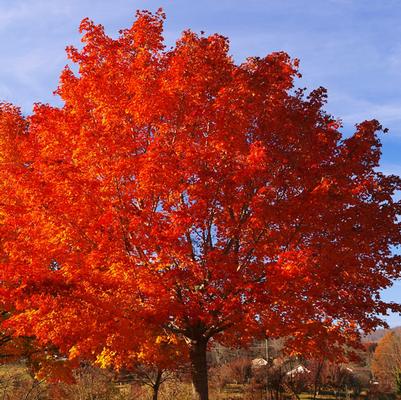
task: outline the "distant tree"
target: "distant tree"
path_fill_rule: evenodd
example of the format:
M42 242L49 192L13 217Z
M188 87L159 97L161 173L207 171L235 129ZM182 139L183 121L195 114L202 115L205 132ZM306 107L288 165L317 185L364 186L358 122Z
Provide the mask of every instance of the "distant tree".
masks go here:
M399 390L398 387L401 370L401 337L394 332L390 331L379 341L374 354L371 366L374 377L378 382L382 391L394 392Z
M399 205L391 196L401 188L400 178L377 172L380 158L379 122L369 120L357 125L355 133L343 139L338 122L324 111L326 92L322 87L309 93L293 87L298 74L298 63L281 51L261 58L253 57L238 66L230 55L228 39L220 35L202 36L186 30L173 48L166 50L162 36L164 13L139 12L135 23L116 38L107 37L103 28L87 19L82 20L83 48L68 48L68 56L78 66L76 74L69 67L63 71L57 92L65 103L60 107L36 104L32 115L25 119L16 108L6 104L0 106L0 200L1 296L18 311L6 322L18 335L35 336L42 345L54 344L71 359L82 358L95 362L99 356L120 359L141 346L153 327L179 336L186 344L197 399L208 400L207 349L211 341L242 346L257 337L286 337L286 350L311 355L322 351L331 357L359 344L361 334L384 323L375 315L399 307L381 301L379 292L399 276L400 258L390 251L400 242Z

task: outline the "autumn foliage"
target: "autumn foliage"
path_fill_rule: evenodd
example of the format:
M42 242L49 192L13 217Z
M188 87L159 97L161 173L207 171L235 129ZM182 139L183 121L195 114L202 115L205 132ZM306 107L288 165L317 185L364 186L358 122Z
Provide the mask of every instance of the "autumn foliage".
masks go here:
M397 333L390 331L380 340L375 351L372 362L372 371L375 379L378 383L379 389L385 392L397 392L399 395L401 387L398 382L401 375L401 338Z
M121 368L141 358L150 338L169 336L191 359L194 383L201 399L207 399L205 351L210 338L231 345L243 345L256 336L287 337L287 349L308 354L319 352L342 353L345 344L356 346L362 331L369 331L382 323L376 315L398 307L381 301L379 292L400 275L400 259L390 251L401 240L397 217L401 206L391 196L401 188L400 178L376 172L380 159L379 122L368 120L356 126L355 134L344 139L339 131L340 124L323 110L327 95L322 87L307 94L301 89L294 89L294 81L299 75L297 62L284 53L274 53L263 58L250 58L238 66L229 55L228 39L219 35L205 37L186 30L173 48L165 49L162 34L164 13L139 12L132 27L121 31L117 40L106 35L102 27L86 19L81 22L83 49L68 48L69 59L78 66L78 73L67 67L62 72L57 93L65 103L61 108L36 103L32 116L23 117L17 108L4 103L0 109L1 209L1 291L3 304L15 310L5 325L19 335L35 336L42 345L52 344L71 358L84 358Z

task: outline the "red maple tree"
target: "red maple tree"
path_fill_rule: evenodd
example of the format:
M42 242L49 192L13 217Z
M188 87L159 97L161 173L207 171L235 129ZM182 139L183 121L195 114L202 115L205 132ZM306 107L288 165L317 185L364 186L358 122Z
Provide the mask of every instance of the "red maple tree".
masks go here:
M164 13L139 12L132 27L122 31L116 40L106 35L102 27L86 19L81 22L83 49L68 48L68 56L78 67L77 74L67 67L63 72L57 92L64 101L63 107L37 104L32 115L24 119L16 108L3 104L0 114L2 164L1 241L2 258L1 279L3 301L15 310L6 326L17 334L32 335L44 344L51 343L70 356L121 364L132 359L152 332L159 330L185 340L191 362L193 382L199 399L208 399L206 351L211 339L230 345L241 345L258 336L287 337L287 349L308 354L327 351L332 355L358 343L361 331L368 331L383 323L377 315L398 307L381 301L380 291L400 275L400 259L390 250L401 242L397 217L401 207L391 196L401 188L400 178L379 173L380 143L376 134L381 128L377 120L360 123L352 137L342 138L338 122L323 110L327 95L323 87L306 94L303 89L294 90L294 79L299 76L297 63L281 52L235 64L228 52L228 39L219 35L205 37L186 30L173 48L165 49L162 36Z

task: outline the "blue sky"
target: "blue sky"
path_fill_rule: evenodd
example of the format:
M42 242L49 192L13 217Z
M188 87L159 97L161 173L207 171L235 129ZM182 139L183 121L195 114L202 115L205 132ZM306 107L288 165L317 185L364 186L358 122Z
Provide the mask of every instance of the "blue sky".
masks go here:
M344 121L344 133L351 132L353 125L365 119L377 118L385 127L390 128L390 133L382 136L383 156L381 169L387 173L401 174L401 26L401 2L397 0L202 0L195 1L183 0L140 0L0 0L0 99L12 102L22 107L24 113L30 113L34 102L58 103L52 92L57 86L59 73L67 62L64 49L67 44L79 44L78 26L81 19L88 16L95 21L103 24L110 35L115 36L119 29L127 27L132 23L136 9L147 9L155 11L160 5L167 13L165 36L167 43L173 44L183 30L189 28L196 31L204 30L207 34L217 32L230 38L232 55L239 62L248 56L263 56L273 51L282 50L301 60L301 71L303 75L300 85L310 88L321 86L328 88L329 100L326 110ZM401 283L397 283L383 294L386 300L401 301ZM401 325L401 316L392 315L388 319L390 325Z

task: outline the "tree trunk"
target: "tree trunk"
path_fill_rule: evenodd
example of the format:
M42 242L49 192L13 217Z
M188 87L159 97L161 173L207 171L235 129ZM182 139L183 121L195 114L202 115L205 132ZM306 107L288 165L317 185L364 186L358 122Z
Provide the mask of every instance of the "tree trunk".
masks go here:
M159 387L160 386L156 385L152 387L153 389L153 393L152 400L158 400L158 395Z
M206 355L207 347L207 339L202 338L195 340L191 340L189 350L191 365L191 371L192 379L194 390L194 400L209 400L208 391L208 376Z
M313 400L316 400L318 395L320 391L321 374L324 364L324 360L320 361L318 361L317 369L315 373L314 386Z
M157 373L157 374L155 382L152 387L153 389L153 393L152 400L158 400L158 392L160 387L163 370L159 370L158 368Z

